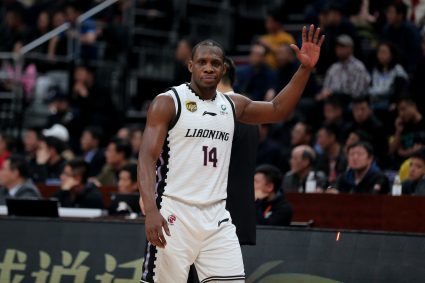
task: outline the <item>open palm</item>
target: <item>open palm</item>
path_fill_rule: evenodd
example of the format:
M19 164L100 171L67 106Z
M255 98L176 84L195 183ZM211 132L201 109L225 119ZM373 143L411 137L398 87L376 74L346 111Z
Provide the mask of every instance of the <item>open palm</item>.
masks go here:
M294 51L298 59L303 66L310 69L314 68L319 58L320 54L320 48L324 40L324 34L319 39L320 33L320 28L315 29L314 25L311 25L307 37L307 29L304 25L302 32L302 45L300 50L294 43L290 46Z

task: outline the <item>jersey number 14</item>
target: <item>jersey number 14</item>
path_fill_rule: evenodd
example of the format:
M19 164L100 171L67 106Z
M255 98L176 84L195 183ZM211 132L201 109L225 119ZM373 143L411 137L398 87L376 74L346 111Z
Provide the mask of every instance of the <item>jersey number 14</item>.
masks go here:
M204 158L204 164L202 165L207 166L209 161L210 162L213 164L213 167L217 167L217 161L218 163L217 156L217 151L216 147L211 148L213 149L208 150L208 146L203 146Z

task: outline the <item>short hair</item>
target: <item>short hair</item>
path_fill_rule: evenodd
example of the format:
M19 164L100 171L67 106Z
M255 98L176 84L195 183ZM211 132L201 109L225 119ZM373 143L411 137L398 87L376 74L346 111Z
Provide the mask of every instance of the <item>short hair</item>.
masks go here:
M199 47L200 48L202 46L212 47L216 47L220 49L222 53L222 58L224 62L225 54L225 53L224 49L221 44L218 43L218 42L211 39L207 39L200 42L195 45L192 50L192 59L193 59Z
M29 165L27 161L24 156L16 155L11 155L5 160L9 160L10 164L10 169L13 170L17 170L22 178L26 179L30 177L30 172Z
M351 101L353 105L357 105L360 104L365 103L370 106L370 97L366 95L360 95L362 96L357 96L352 98L352 101Z
M232 59L227 56L224 59L224 64L226 65L227 69L225 74L223 75L222 80L226 83L233 86L236 76L236 68L234 63Z
M334 135L336 139L337 139L339 132L338 128L335 124L331 123L326 123L321 126L319 130L321 129L325 130L328 135Z
M24 130L24 131L29 132L34 132L36 135L37 139L39 139L39 140L43 139L43 137L41 129L37 127L29 127Z
M388 9L390 7L394 7L396 11L397 14L401 14L403 17L405 19L407 15L408 8L406 4L401 1L394 1L388 5Z
M389 48L391 55L391 59L389 63L389 68L394 68L399 62L399 55L396 47L392 42L388 41L383 41L379 42L377 47L376 48L377 52L381 46L386 46ZM376 66L379 71L383 71L383 67L385 67L378 61L377 54L376 55Z
M338 95L331 95L333 96L329 96L326 100L325 98L324 104L327 105L331 105L331 106L339 108L344 109L344 105L341 99Z
M88 178L89 170L89 166L87 162L82 159L75 159L68 161L66 164L66 166L68 166L72 169L73 173L81 177L82 183L86 183Z
M412 99L413 98L407 95L402 95L402 97L401 95L397 101L397 104L401 104L399 103L404 102L410 105L416 106L416 102Z
M101 127L95 126L90 126L86 128L83 130L91 134L91 136L99 142L99 144L100 144L103 138L103 131Z
M425 164L425 148L421 148L423 149L420 149L411 154L410 158L421 159Z
M112 143L114 144L118 153L123 153L126 159L128 159L131 157L132 153L132 148L130 143L126 140L118 138L114 138L109 142L110 144Z
M55 149L58 154L61 154L65 149L65 145L63 141L56 137L52 136L47 136L49 137L44 137L43 139L47 146L47 147Z
M275 166L270 164L264 164L259 166L255 169L255 173L260 173L264 174L267 181L273 183L274 187L274 191L277 192L280 187L282 183L282 174L280 170Z
M129 172L131 180L133 183L137 182L137 165L133 163L130 163L125 165L118 171L121 173L123 171Z
M15 139L11 136L4 133L0 132L0 136L3 140L6 145L7 150L9 151L13 151L14 146L16 143L15 144Z
M305 159L309 160L311 166L313 166L315 163L316 159L316 155L314 151L310 146L309 149L304 149L302 153L302 159L306 160Z
M369 142L361 141L354 143L348 147L348 152L353 148L357 147L361 147L365 149L369 157L370 157L374 156L374 152L373 147Z

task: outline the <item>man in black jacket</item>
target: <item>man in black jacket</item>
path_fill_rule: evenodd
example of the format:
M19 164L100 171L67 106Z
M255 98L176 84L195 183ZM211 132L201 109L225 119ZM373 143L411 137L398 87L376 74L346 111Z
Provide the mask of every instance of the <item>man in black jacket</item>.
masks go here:
M272 165L265 164L257 167L255 171L254 182L257 213L257 224L262 225L289 226L291 221L293 212L292 207L285 199L282 191L279 190L282 182L282 175L279 169Z
M62 207L96 208L103 208L102 195L98 188L93 184L87 183L88 167L87 163L83 160L76 159L67 162L60 177L61 181L61 186L59 190L55 192L54 197L58 199Z
M38 198L41 196L40 193L33 183L28 179L29 175L29 170L27 162L24 157L16 156L13 155L6 159L0 172L0 185L5 188L0 188L0 205L5 205L5 198Z

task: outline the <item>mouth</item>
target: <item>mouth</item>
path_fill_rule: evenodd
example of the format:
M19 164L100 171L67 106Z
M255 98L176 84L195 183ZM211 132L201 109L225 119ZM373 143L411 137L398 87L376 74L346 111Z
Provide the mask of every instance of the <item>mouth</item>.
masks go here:
M203 75L202 80L205 81L211 82L216 80L216 77L214 76L204 76Z

